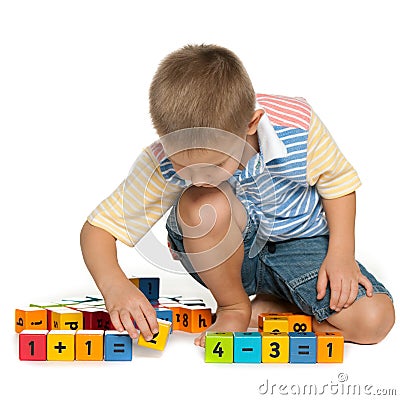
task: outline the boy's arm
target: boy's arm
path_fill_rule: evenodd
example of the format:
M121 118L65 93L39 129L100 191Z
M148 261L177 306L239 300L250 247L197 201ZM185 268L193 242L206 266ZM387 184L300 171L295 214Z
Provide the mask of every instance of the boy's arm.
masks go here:
M352 304L357 296L359 283L366 287L368 295L372 295L372 288L368 279L361 274L354 257L355 249L354 228L356 209L356 198L355 191L361 184L356 171L343 155L331 136L329 132L312 109L308 141L307 156L307 181L311 186L315 185L321 197L327 220L330 234L328 251L325 260L321 266L317 284L317 298L322 299L325 295L328 282L330 283L331 292L330 307L337 311Z
M134 340L138 335L131 318L135 320L141 332L147 341L153 337L153 334L158 332L158 326L154 309L140 290L128 280L118 263L116 245L116 239L109 233L101 228L92 225L87 221L83 227L81 233L81 245L83 257L88 269L105 300L107 309L109 312L112 323L117 330L121 331L125 329Z
M362 275L355 259L355 246L354 231L356 208L356 194L353 192L345 196L332 199L323 199L322 201L328 223L330 233L328 251L325 259L321 266L318 278L317 287L317 299L322 299L325 295L327 286L329 281L331 292L330 305L331 309L338 311L351 305L357 297L358 291L358 284L363 285L366 289L367 296L372 296L373 289L371 284L367 277Z

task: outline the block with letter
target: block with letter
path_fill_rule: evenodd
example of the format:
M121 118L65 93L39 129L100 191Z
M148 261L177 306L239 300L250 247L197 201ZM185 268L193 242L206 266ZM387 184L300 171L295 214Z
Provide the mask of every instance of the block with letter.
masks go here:
M258 332L234 332L234 363L261 363L261 334Z
M312 330L312 317L308 315L300 314L293 314L289 316L288 315L289 328L289 332L311 332Z
M262 338L262 357L261 359L262 363L289 363L289 337L287 332L261 332Z
M181 307L178 303L176 304L172 304L164 305L164 307L166 307L171 310L173 314L172 325L172 329L175 330L181 330Z
M316 335L312 332L289 332L290 346L290 357L289 359L290 363L316 363L316 353L317 349L316 342Z
M47 338L48 330L23 330L19 335L19 360L36 361L47 361Z
M206 307L198 306L189 307L190 312L189 327L189 332L196 333L202 332L210 327L212 323L212 316L211 309Z
M24 330L47 330L47 313L44 309L37 307L27 307L25 308L19 308L15 309L15 332L19 333Z
M152 340L146 341L141 333L137 343L139 346L150 348L156 350L163 351L167 343L172 325L172 322L159 319L157 319L159 327L159 332L153 336Z
M104 330L77 330L75 337L75 359L79 361L99 361L103 360L104 336Z
M114 330L110 317L107 311L103 309L96 307L90 308L83 308L79 310L82 312L83 322L83 329L106 330Z
M114 330L105 331L104 336L104 361L132 361L132 354L133 350L132 345L132 340L126 331L121 332Z
M264 320L268 318L275 317L288 317L294 314L290 313L261 313L259 314L258 315L258 330L259 332L263 332Z
M83 329L83 317L82 312L65 307L56 307L54 308L49 308L46 310L50 311L51 319L51 327L53 331L58 329L63 330L69 330L67 329L74 330Z
M341 332L316 332L317 342L317 363L342 363L344 355L344 338Z
M232 332L211 332L207 331L205 338L205 362L210 363L233 363L233 353L234 337Z
M180 330L184 331L185 332L191 332L192 318L191 320L192 316L191 310L189 306L186 306L182 305L180 311Z
M75 358L75 335L76 331L72 330L51 330L47 335L47 360L52 361L73 361Z

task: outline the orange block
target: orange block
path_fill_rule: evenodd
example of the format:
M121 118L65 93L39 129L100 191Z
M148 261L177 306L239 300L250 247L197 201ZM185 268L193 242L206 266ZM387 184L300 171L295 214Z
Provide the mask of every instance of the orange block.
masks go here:
M133 283L138 289L139 287L139 278L137 277L136 277L129 278L129 282L130 280L132 284Z
M19 308L15 310L15 331L18 333L25 329L34 330L47 330L47 311L44 309L36 307L28 307L26 308Z
M261 313L259 314L258 315L258 330L259 332L263 332L263 327L264 321L266 318L275 317L287 317L294 314L290 313Z
M182 306L180 310L180 330L184 331L185 332L191 332L192 318L191 309L187 306Z
M300 314L293 314L289 316L288 315L289 328L289 332L311 332L312 330L312 317L308 315Z
M75 339L75 359L81 361L99 361L103 360L104 330L80 330L76 332Z
M170 309L173 313L173 323L172 325L173 331L180 330L181 330L181 308L183 308L179 305L174 305L163 305L163 307Z
M212 314L210 308L202 307L190 307L191 314L190 323L190 332L195 333L201 332L209 328L212 322Z
M342 363L344 354L344 338L341 332L316 332L317 342L317 363Z

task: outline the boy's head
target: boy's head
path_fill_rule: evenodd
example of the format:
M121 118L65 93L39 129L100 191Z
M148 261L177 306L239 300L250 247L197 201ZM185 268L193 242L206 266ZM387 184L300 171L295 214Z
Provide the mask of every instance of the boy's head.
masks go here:
M241 62L235 54L229 50L215 45L188 45L170 54L161 62L150 87L150 112L154 126L177 173L197 186L216 186L223 181L228 179L241 165L249 135L254 136L262 111L255 112L255 93L249 77Z
M173 52L163 59L153 79L150 89L150 112L154 126L160 136L177 130L195 127L212 127L244 136L254 112L255 102L255 93L249 77L241 62L235 54L229 50L215 45L188 45Z

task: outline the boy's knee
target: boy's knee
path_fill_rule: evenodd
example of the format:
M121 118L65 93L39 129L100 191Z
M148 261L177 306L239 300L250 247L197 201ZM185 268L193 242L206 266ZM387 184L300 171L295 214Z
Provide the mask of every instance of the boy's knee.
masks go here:
M358 312L358 317L351 321L349 321L349 340L361 344L376 344L384 339L393 327L395 320L395 314L393 304L389 297L384 294L377 294L370 298L365 297L359 300L361 308Z
M183 221L184 224L193 227L203 225L215 228L228 226L231 220L232 212L230 203L225 194L220 189L212 187L211 188L191 186L182 193L178 205L178 210L179 220Z

